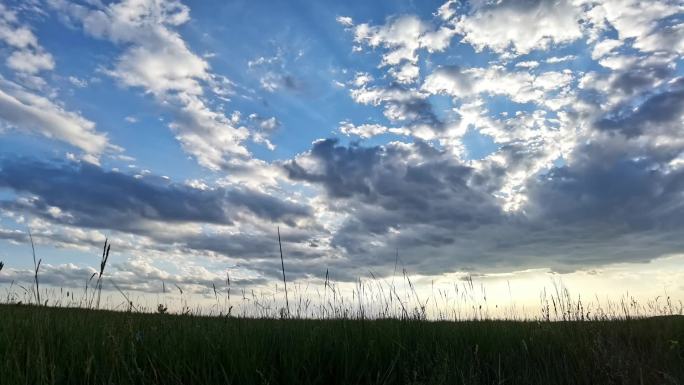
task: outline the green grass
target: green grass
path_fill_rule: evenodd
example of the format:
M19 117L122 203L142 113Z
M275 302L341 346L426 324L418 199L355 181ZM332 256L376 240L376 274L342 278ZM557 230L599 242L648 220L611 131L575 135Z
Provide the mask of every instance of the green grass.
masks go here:
M416 320L347 320L251 319L149 314L11 305L0 305L0 384L435 384L684 384L684 316L606 321L538 322L491 321L435 322Z

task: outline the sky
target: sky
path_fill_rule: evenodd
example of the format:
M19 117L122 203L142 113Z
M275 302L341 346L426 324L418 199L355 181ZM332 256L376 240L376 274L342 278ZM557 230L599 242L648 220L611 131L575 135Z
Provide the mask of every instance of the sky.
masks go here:
M684 296L684 2L676 0L645 1L627 0L319 1L37 0L0 0L0 258L4 263L0 283L31 281L32 267L28 230L32 233L47 286L78 289L96 269L105 238L113 245L108 275L124 289L140 293L158 293L160 280L203 294L227 276L244 287L267 287L282 279L276 229L280 229L289 281L321 283L328 271L333 280L351 284L361 277L391 277L399 266L421 282L445 282L471 276L495 285L517 279L521 295L536 299L539 290L528 286L561 278L581 294L632 292Z

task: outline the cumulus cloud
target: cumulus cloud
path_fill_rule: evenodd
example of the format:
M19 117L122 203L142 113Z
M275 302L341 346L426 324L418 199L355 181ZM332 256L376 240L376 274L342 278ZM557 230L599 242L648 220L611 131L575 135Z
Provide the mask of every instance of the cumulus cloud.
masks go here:
M436 29L415 16L409 15L388 20L386 24L378 26L372 26L366 23L355 25L354 30L354 42L374 48L383 47L386 51L382 58L381 67L391 66L390 74L400 83L409 84L415 81L419 77L418 58L418 49L424 49L430 52L439 52L447 48L451 39L455 35L455 30L446 26Z
M597 4L589 15L598 29L604 30L610 27L614 28L617 32L619 40L623 42L632 40L632 47L645 52L666 51L682 54L683 45L681 41L683 24L678 18L671 19L671 17L684 12L684 5L678 3L665 0L652 1L648 3L634 0L623 1L619 0L605 0Z
M15 11L11 10L5 4L0 4L0 41L2 41L13 49L12 53L7 57L6 62L7 66L16 71L28 74L35 74L44 70L52 70L55 64L52 55L43 48L39 43L36 37L28 26L21 24Z
M649 97L640 104L629 111L616 111L598 121L596 125L600 130L618 132L628 137L636 137L644 135L668 137L676 137L684 122L684 79L679 79L674 85L662 92Z
M621 261L641 261L676 252L684 245L677 235L684 224L681 220L682 206L677 199L682 189L682 170L655 172L653 168L669 159L631 160L626 152L606 156L608 142L577 150L590 155L589 159L553 169L547 174L528 180L528 199L521 211L506 212L494 194L500 188L507 165L468 165L424 143L405 144L391 143L382 147L341 146L333 140L315 142L311 150L286 165L290 178L321 186L329 198L330 209L346 214L346 220L333 236L332 244L346 252L350 265L372 266L381 269L392 265L394 249L399 248L404 262L415 271L431 274L460 269L496 270L544 265L564 271L586 266Z
M54 60L50 54L46 52L15 51L6 59L7 66L16 71L30 74L34 74L44 70L52 70L55 65Z
M484 93L494 95L505 95L515 102L522 103L543 101L547 95L566 91L573 79L572 73L568 71L551 71L534 74L527 71L508 72L503 66L496 65L486 68L467 68L463 69L457 66L448 66L439 68L426 78L422 88L432 94L445 93L460 98L468 97Z
M514 54L524 54L536 50L546 50L554 44L563 44L577 40L583 35L580 24L581 14L581 9L570 0L542 0L520 1L508 0L496 2L476 2L471 13L460 19L457 24L459 33L463 34L463 40L479 50L488 48L497 53L510 52Z
M421 90L398 84L394 84L387 86L364 86L350 90L352 98L358 103L382 107L384 116L394 124L402 126L389 130L397 134L413 136L422 140L429 140L449 137L451 131L460 129L454 121L444 119L437 115L428 99L429 94ZM350 132L359 130L353 130L349 127L345 129Z
M675 69L675 65L669 56L634 57L630 56L619 55L611 57L613 65L609 65L601 60L602 65L612 69L612 71L605 73L594 71L586 73L579 82L579 87L584 90L591 90L596 93L585 96L593 102L599 102L602 110L607 111L615 108L620 105L626 106L635 97L651 91L660 89L667 82L671 80Z

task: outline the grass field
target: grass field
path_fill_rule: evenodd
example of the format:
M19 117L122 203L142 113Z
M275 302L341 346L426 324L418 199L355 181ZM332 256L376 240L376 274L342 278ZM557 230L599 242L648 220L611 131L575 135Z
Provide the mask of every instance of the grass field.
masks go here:
M249 319L230 317L204 317L189 315L150 314L0 304L0 384L679 384L684 383L684 316L673 316L626 320L549 322L493 321L434 322L422 320L353 320Z

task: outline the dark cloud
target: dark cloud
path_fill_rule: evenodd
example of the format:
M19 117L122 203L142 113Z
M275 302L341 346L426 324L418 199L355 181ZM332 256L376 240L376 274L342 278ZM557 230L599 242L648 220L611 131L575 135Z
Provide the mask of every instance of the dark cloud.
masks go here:
M385 114L393 120L400 122L405 122L412 126L419 125L425 125L436 131L441 131L445 125L443 121L436 115L430 102L424 98L419 96L412 96L410 97L392 100L388 102L385 108ZM399 88L398 92L407 92L399 87L395 86Z
M664 131L677 132L681 132L681 123L684 112L684 80L680 79L670 90L650 96L641 104L635 109L630 109L627 111L619 111L612 114L608 117L602 119L597 122L596 126L601 130L620 132L629 137L635 137L643 135L645 132L650 134L657 133L663 133Z
M0 239L7 240L12 242L21 243L28 243L29 240L28 233L16 230L0 229Z
M401 212L408 215L398 215L396 224L411 222L422 223L445 221L459 226L471 222L481 222L501 214L492 198L478 189L477 181L470 183L476 173L473 169L452 158L449 154L436 149L423 142L417 142L412 145L389 145L382 147L340 146L335 138L316 142L308 155L319 164L322 171L305 169L295 160L285 164L291 179L319 183L324 186L329 196L339 198L352 198L357 202L371 205L385 209L388 213ZM366 222L372 231L383 232L391 223L381 225L369 217Z
M320 185L325 189L330 209L347 214L347 219L333 236L332 244L348 256L347 267L351 269L362 266L382 274L390 271L399 249L403 263L414 272L433 274L457 270L509 270L513 268L548 267L563 271L616 262L643 261L684 250L684 241L678 237L684 227L684 206L681 201L684 184L684 170L666 168L679 152L667 151L649 156L635 157L631 147L608 151L614 144L608 140L577 147L572 164L557 167L530 179L526 187L527 201L519 211L505 212L493 193L501 187L503 170L516 167L528 158L514 155L525 149L510 150L506 165L498 166L484 162L476 169L425 143L403 144L393 143L379 147L343 146L333 139L316 142L310 152L284 165L291 179Z
M348 147L337 146L337 140L330 139L315 142L310 154L324 166L324 170L319 173L310 172L299 165L295 159L284 166L292 179L324 184L329 195L336 197L349 197L355 194L369 195L372 187L368 185L368 178L371 171L368 167L375 165L378 161L380 147L370 148L365 148L357 146Z
M336 140L330 139L315 143L305 162L292 161L284 165L291 179L305 181L322 185L332 201L331 206L335 210L348 212L352 215L334 236L332 243L350 253L359 255L375 252L363 238L373 238L384 242L394 237L393 230L400 230L405 243L413 245L451 245L459 231L505 220L504 215L496 201L487 191L488 186L482 182L476 171L454 159L448 154L419 141L411 145L392 144L382 147L340 146ZM422 228L428 231L415 237L410 234L412 228ZM308 170L299 163L317 162L316 170ZM449 232L430 231L430 229L449 229ZM337 205L336 199L347 199L345 203Z
M612 153L605 147L611 143L589 143L576 149L582 156L577 158L571 165L556 167L542 177L529 183L529 203L526 209L531 217L547 220L559 225L577 224L586 227L600 227L617 231L672 230L684 228L684 206L681 201L684 190L684 169L667 167L667 164L677 156L679 152L666 149L659 153L654 152L638 154L630 153Z
M352 90L352 97L359 103L382 106L384 115L392 122L399 124L412 131L414 136L420 137L419 131L424 134L427 130L437 136L446 129L447 123L454 123L455 116L448 122L436 114L433 106L428 97L429 95L419 90L397 83L392 83L383 86L371 87L364 86Z
M267 259L279 260L277 230L273 228L271 232L249 232L230 234L205 234L183 237L183 247L193 250L211 251L219 254L244 260ZM289 259L298 259L311 260L320 255L317 249L311 246L313 235L306 232L289 229L282 229L282 243Z
M669 77L673 73L673 68L666 62L659 61L650 65L646 65L639 63L625 70L617 72L611 76L611 83L610 87L612 92L619 92L630 95L635 94L651 87L656 83Z
M86 163L74 164L51 164L27 158L6 158L0 161L0 186L28 196L28 200L2 201L2 207L13 210L29 210L35 214L67 224L86 227L112 229L130 232L140 231L142 224L151 221L174 223L190 222L218 224L231 224L239 212L246 211L266 220L279 221L290 221L294 218L308 216L310 212L308 207L276 198L264 193L242 187L231 189L216 188L203 190L179 184L160 178L131 175L113 171L107 171L97 166ZM56 214L50 212L50 207L58 207L62 213Z

